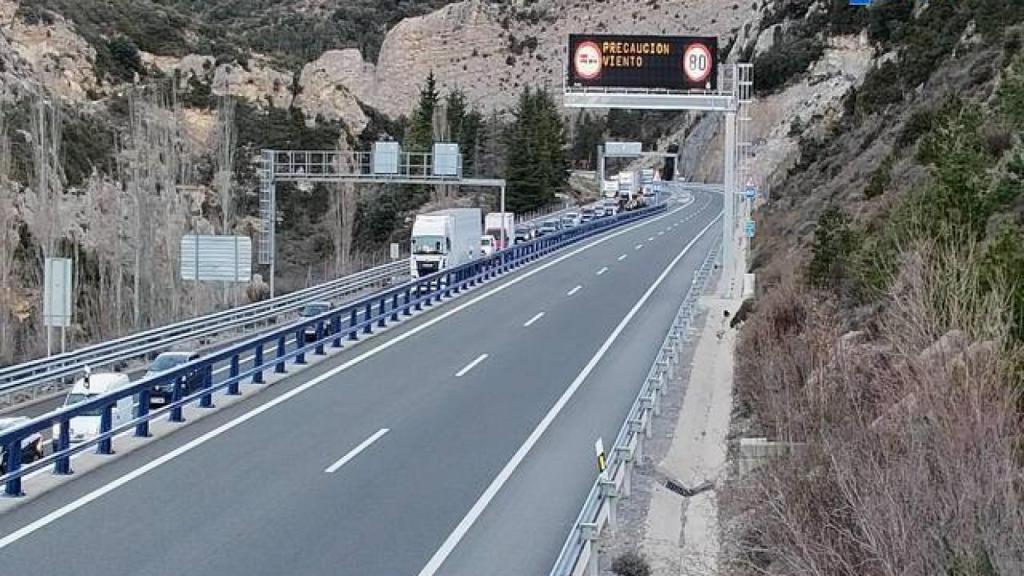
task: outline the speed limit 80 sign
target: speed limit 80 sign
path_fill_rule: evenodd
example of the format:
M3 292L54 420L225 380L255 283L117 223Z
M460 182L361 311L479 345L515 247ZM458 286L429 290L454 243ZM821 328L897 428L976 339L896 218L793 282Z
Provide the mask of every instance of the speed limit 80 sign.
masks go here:
M569 41L568 80L569 86L640 88L688 90L715 90L717 78L717 37L701 37L615 35L571 35Z

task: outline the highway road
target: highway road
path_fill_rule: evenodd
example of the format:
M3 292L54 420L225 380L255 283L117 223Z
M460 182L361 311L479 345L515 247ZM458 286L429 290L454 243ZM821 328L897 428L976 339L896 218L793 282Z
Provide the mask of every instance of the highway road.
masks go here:
M357 575L361 576L510 575L547 574L595 476L593 442L600 435L608 446L617 433L697 268L719 232L720 195L697 192L692 204L583 242L411 320L300 373L264 393L227 408L0 516L0 575L204 576Z

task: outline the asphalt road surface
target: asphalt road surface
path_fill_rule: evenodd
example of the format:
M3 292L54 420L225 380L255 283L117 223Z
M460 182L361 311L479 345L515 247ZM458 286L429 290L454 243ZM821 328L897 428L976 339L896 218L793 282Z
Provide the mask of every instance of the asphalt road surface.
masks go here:
M696 192L692 204L585 241L405 323L238 404L225 409L0 516L0 575L209 576L356 575L360 576L493 575L546 575L596 475L592 444L601 436L609 446L621 425L696 270L719 231L720 195Z

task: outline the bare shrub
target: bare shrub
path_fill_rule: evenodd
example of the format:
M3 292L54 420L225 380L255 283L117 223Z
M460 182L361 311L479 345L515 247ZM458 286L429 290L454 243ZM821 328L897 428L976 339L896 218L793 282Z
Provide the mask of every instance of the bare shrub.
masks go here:
M758 313L746 324L738 353L737 394L771 436L800 443L792 453L731 484L726 496L732 513L743 520L736 574L907 575L1024 574L1024 514L1020 457L1022 426L1019 405L1021 350L1008 336L1007 293L982 289L982 263L970 244L948 250L921 244L901 254L901 270L878 322L878 337L869 342L865 335L836 336L836 316L814 295L791 286L758 302Z

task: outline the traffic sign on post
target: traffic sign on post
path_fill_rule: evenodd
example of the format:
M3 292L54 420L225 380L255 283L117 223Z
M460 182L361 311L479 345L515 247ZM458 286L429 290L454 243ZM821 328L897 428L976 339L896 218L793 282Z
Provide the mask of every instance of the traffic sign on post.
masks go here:
M603 444L603 440L599 437L595 443L595 452L598 471L603 476L607 468L607 463L605 451Z
M748 238L753 238L755 235L755 222L752 220L746 220L744 227L745 236Z

